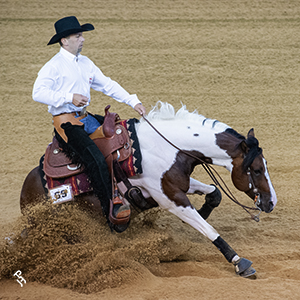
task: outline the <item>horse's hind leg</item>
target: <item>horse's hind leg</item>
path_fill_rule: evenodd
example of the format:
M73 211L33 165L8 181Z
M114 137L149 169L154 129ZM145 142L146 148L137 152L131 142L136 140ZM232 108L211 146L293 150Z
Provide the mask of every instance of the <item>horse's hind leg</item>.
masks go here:
M25 212L29 207L39 203L44 199L45 199L45 191L43 187L39 171L39 167L36 167L28 174L23 184L20 196L20 208L23 215Z
M188 193L194 193L202 195L202 194L206 194L205 198L205 202L202 207L198 210L197 210L201 217L206 220L209 216L213 209L217 207L220 203L222 198L222 194L221 193L217 187L213 185L207 185L200 182L192 178L190 178L190 187Z

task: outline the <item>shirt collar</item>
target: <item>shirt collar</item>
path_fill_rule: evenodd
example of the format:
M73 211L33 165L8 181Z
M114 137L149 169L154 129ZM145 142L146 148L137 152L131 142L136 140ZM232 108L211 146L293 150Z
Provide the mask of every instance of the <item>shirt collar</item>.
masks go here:
M78 54L78 56L76 56L71 53L62 47L60 49L60 53L65 57L71 61L78 61L78 59L80 59L81 54Z

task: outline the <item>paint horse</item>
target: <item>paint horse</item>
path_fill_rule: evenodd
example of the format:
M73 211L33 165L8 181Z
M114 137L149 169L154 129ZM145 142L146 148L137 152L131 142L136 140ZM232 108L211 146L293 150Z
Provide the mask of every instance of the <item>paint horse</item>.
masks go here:
M221 198L221 192L213 185L208 185L200 182L190 176L196 165L206 163L225 167L231 174L232 182L237 189L244 192L252 199L257 201L256 205L264 212L269 213L273 210L277 202L277 197L269 176L266 161L255 137L253 130L249 131L247 138L239 134L227 125L218 121L206 118L196 112L189 113L184 105L176 112L171 104L158 102L148 115L146 119L142 119L135 125L142 156L142 174L129 178L130 183L140 189L145 199L176 215L183 221L193 227L209 239L220 251L228 261L234 265L236 273L243 277L249 277L255 274L256 270L252 266L252 262L238 255L206 220L213 208L219 205ZM32 200L38 198L33 196L45 194L42 186L37 167L28 174L23 186L20 203L22 212ZM200 210L196 210L188 199L187 194L206 194L205 202ZM91 203L100 210L101 209L94 195L88 194L81 198L82 203Z

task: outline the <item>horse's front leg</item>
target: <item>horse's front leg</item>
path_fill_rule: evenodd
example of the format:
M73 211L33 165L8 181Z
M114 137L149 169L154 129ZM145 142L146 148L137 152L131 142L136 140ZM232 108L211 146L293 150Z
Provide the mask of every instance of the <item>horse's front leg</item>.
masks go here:
M178 216L180 219L189 224L204 235L209 238L212 242L218 249L222 253L226 260L234 265L236 274L245 277L249 277L255 274L256 272L254 268L252 268L252 262L244 258L240 258L238 255L224 239L219 235L217 231L200 216L196 209L192 207L192 205L184 207L185 206L178 205L178 197L175 204L171 206L168 210L172 213ZM182 202L187 203L186 198ZM187 196L183 194L182 197L184 198Z
M192 178L190 178L190 182L189 189L187 193L190 194L198 194L200 195L205 194L205 202L202 207L198 210L197 211L205 221L213 210L215 208L220 204L222 197L221 193L217 187L213 185L207 185L196 180Z
M201 195L205 194L206 195L211 193L215 191L215 186L205 184L191 177L189 179L189 188L187 192L187 194L197 194Z
M202 218L198 212L192 205L186 195L187 189L188 191L189 179L185 176L178 176L174 177L171 172L166 172L163 176L161 182L164 195L165 201L156 201L162 206L185 222L189 224L211 240L213 244L217 247L224 256L228 262L232 263L235 267L237 274L244 277L252 276L256 271L251 266L252 262L244 258L240 258L234 250L223 240L215 229ZM157 199L159 197L153 197Z

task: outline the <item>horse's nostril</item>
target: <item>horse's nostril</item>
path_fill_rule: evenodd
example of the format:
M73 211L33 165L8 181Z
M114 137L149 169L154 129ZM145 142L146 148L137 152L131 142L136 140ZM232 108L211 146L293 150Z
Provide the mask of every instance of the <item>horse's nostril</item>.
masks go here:
M272 212L273 208L274 210L274 205L272 201L269 201L269 208L268 212Z

